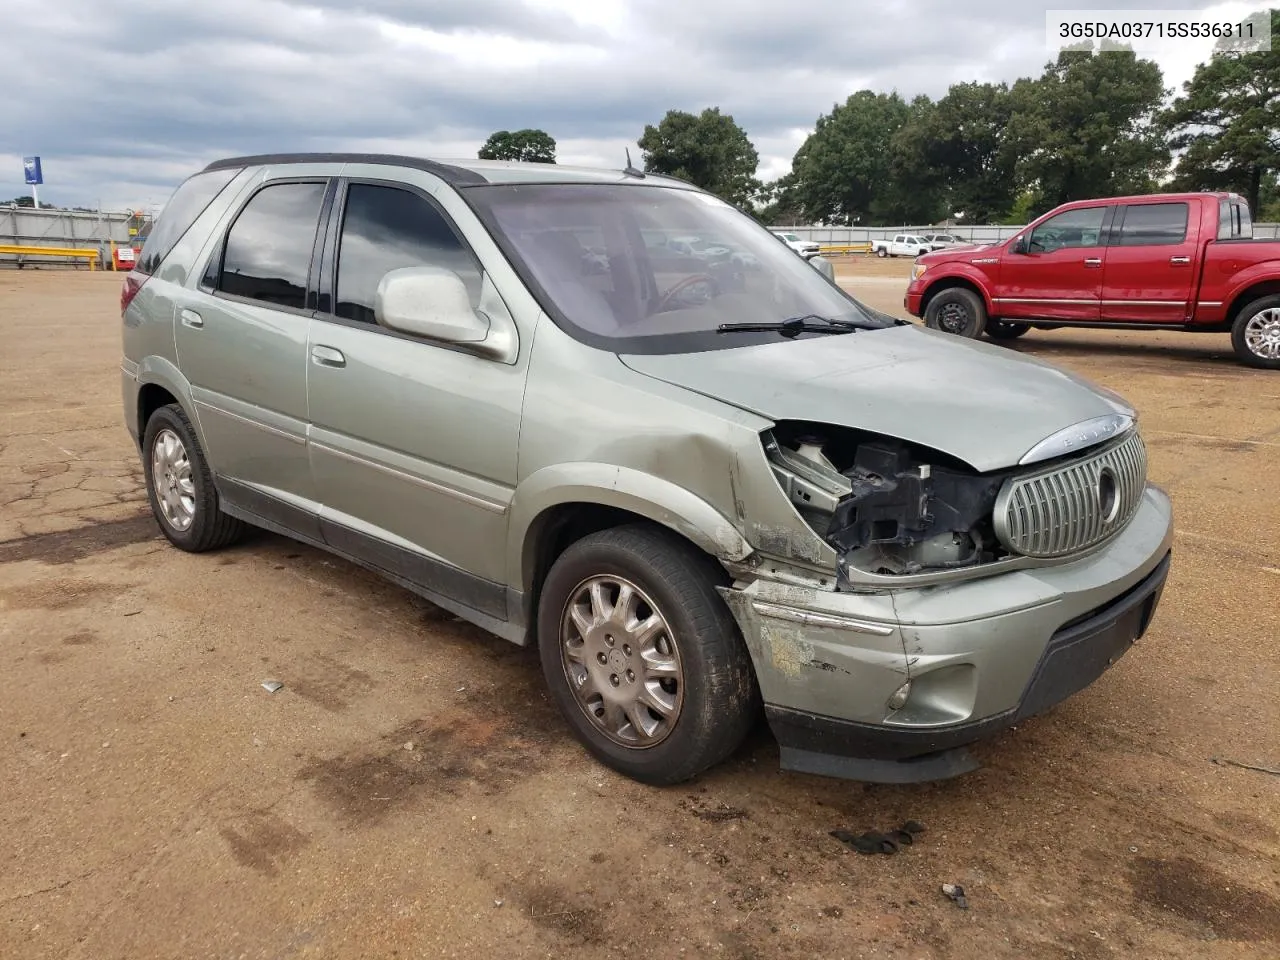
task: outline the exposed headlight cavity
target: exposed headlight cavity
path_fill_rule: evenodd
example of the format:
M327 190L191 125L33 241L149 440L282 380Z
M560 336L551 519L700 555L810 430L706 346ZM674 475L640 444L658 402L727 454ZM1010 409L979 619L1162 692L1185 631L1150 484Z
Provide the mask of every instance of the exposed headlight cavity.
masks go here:
M776 479L806 523L841 556L841 566L879 575L907 575L971 566L1003 558L1007 554L999 545L992 528L992 507L1008 473L980 474L947 455L898 440L827 425L786 420L761 437Z

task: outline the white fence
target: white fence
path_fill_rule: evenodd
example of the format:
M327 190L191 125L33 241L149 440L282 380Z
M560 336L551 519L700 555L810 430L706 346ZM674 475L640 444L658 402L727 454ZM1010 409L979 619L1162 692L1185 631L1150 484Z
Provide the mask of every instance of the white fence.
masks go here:
M878 239L889 239L900 233L917 234L944 233L959 237L966 241L981 243L997 242L1012 236L1021 230L1023 226L987 225L957 226L952 227L909 225L897 227L849 227L773 226L771 230L794 233L802 239L833 245L848 245L868 243ZM1261 239L1280 239L1280 223L1253 223L1254 238Z
M99 254L98 263L99 267L111 264L111 241L121 244L129 242L130 213L47 210L6 204L0 206L0 246L47 247L97 250ZM0 253L0 266L13 266L20 260L33 261L32 255ZM55 265L42 261L41 266Z

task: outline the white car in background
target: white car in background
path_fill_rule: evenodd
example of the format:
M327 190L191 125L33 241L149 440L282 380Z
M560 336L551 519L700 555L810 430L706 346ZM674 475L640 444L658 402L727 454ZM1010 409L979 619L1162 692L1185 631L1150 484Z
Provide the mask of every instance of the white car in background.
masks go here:
M802 239L793 233L774 231L774 234L793 250L807 259L817 255L820 251L820 245L816 242Z
M933 248L922 236L915 234L899 234L890 239L882 239L874 240L871 245L871 251L880 257L891 257L904 256L917 257L932 252Z
M930 245L933 250L943 249L947 247L969 245L973 241L968 241L958 236L944 233L925 234L923 238Z

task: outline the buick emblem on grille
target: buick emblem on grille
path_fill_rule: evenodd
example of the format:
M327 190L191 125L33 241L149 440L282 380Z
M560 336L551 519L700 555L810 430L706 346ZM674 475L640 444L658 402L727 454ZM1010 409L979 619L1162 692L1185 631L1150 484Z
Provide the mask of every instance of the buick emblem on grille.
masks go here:
M1136 429L1126 435L1087 454L1007 479L997 496L993 510L993 525L997 538L1010 552L1042 558L1071 556L1117 534L1132 517L1145 491L1147 461L1145 447Z
M1098 504L1103 523L1109 526L1116 521L1120 508L1120 501L1115 474L1109 466L1104 466L1099 473L1097 485Z

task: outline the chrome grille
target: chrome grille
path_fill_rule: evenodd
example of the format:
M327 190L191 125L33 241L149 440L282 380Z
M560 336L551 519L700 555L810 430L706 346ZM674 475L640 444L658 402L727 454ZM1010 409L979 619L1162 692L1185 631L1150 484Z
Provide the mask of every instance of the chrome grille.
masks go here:
M1018 554L1040 558L1070 555L1103 541L1125 525L1136 509L1146 484L1147 460L1145 447L1136 430L1126 438L1099 451L1063 465L1009 478L996 499L993 520L997 537L1006 548Z

